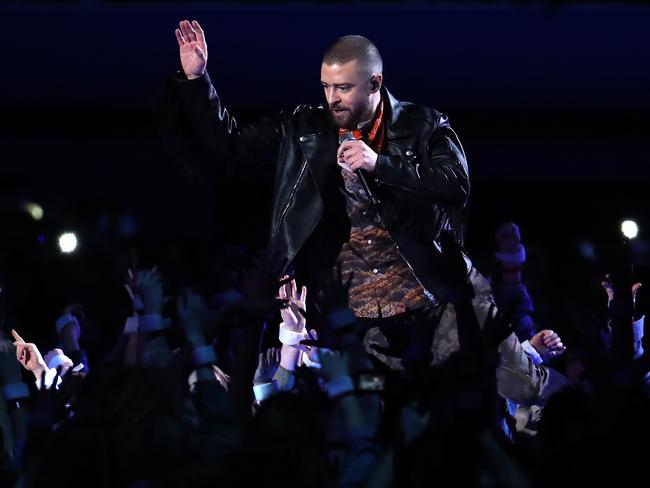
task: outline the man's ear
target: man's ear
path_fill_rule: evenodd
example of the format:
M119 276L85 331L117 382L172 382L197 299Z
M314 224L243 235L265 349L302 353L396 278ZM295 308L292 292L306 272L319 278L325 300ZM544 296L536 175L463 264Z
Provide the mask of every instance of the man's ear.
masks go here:
M371 86L371 90L373 93L378 91L381 87L382 81L382 75L373 75L370 80Z

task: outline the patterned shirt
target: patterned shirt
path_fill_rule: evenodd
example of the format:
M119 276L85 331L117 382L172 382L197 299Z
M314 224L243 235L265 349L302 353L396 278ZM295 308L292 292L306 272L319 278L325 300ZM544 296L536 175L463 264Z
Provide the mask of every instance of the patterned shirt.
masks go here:
M351 222L351 232L349 241L343 245L337 261L340 265L345 280L352 273L349 304L356 317L377 318L381 309L381 315L385 317L396 315L404 312L408 309L412 310L429 304L422 287L416 279L412 271L398 252L387 230L383 228L357 175L342 169L347 213Z

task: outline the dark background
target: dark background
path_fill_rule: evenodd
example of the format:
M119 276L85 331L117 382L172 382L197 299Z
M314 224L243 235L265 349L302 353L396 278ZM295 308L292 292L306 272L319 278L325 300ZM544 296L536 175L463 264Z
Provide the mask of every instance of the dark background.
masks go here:
M102 333L117 330L129 308L122 284L134 247L141 265L158 265L168 278L170 294L181 284L198 283L226 287L215 278L227 258L264 245L268 223L269 172L255 167L215 171L214 181L189 182L164 152L154 126L151 105L165 78L179 69L174 27L181 18L198 19L205 29L209 47L208 69L225 103L244 120L299 103L319 104L322 96L319 82L320 54L338 35L363 33L377 44L384 58L386 84L398 98L430 105L448 114L466 149L472 182L467 241L469 251L482 266L493 247L493 228L505 219L518 222L529 254L527 277L545 321L557 320L567 299L602 299L597 285L615 253L624 249L619 227L625 217L637 220L641 233L632 248L637 271L644 276L648 219L650 80L650 8L642 2L596 3L571 2L339 3L300 3L262 4L82 2L42 3L7 2L0 4L2 60L0 71L0 285L3 289L4 328L18 327L32 338L53 341L53 323L66 302L81 301ZM59 254L56 239L62 230L75 230L81 242L77 254ZM44 208L44 219L35 222L21 207L32 200Z

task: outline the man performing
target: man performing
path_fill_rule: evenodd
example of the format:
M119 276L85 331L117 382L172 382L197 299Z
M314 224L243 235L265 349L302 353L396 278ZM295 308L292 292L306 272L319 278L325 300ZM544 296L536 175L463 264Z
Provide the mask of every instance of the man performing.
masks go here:
M344 36L333 43L325 52L321 67L321 82L328 107L300 106L290 113L240 126L224 107L206 71L208 54L205 35L198 22L183 20L175 31L183 72L171 80L167 95L168 139L179 146L184 163L193 170L208 153L208 164L220 163L272 161L275 167L271 233L267 257L268 269L279 279L292 270L299 282L307 285L313 298L338 262L345 274L353 273L349 293L350 307L357 318L372 321L381 312L380 326L369 329L364 341L368 352L393 369L401 369L401 351L394 348L393 337L399 342L403 323L410 321L413 313L436 311L440 321L428 337L434 364L442 362L459 347L454 309L447 299L443 275L443 255L437 243L443 231L449 233L457 243L462 243L462 214L469 192L468 172L464 152L446 117L435 110L395 99L383 84L381 57L376 47L363 36ZM532 368L514 335L503 343L509 371L519 370L518 385L509 384L508 393L519 389L528 398L542 393L549 373ZM480 323L484 323L493 301L488 283L470 265L461 280L470 279L474 289L473 305Z
M188 123L195 139L221 161L263 161L272 158L276 166L272 221L268 260L270 270L280 278L291 266L303 281L313 286L322 276L330 275L335 261L341 262L345 272L355 271L351 291L351 308L360 317L375 317L379 304L385 317L440 300L445 290L435 272L435 264L440 254L433 244L443 229L449 230L461 241L461 211L467 199L469 184L464 153L456 135L443 114L431 109L396 100L383 85L382 60L376 47L366 37L346 36L336 41L325 53L321 69L321 81L328 107L299 106L294 112L240 127L223 106L206 72L207 46L204 33L198 22L181 21L176 33L184 73L172 80L173 90L180 102L180 114Z

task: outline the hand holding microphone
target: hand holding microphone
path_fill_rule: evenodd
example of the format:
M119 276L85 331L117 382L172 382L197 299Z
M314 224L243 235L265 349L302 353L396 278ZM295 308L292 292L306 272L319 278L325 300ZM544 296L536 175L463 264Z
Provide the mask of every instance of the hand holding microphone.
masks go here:
M349 130L339 136L339 148L337 152L337 163L347 171L356 173L358 170L362 169L368 172L374 172L378 156L365 142L356 139Z
M337 164L347 171L355 173L363 187L366 194L375 207L378 205L378 201L370 190L363 173L361 171L362 169L369 172L373 172L375 168L378 155L366 144L362 140L357 140L349 130L339 135L339 148L337 152Z

